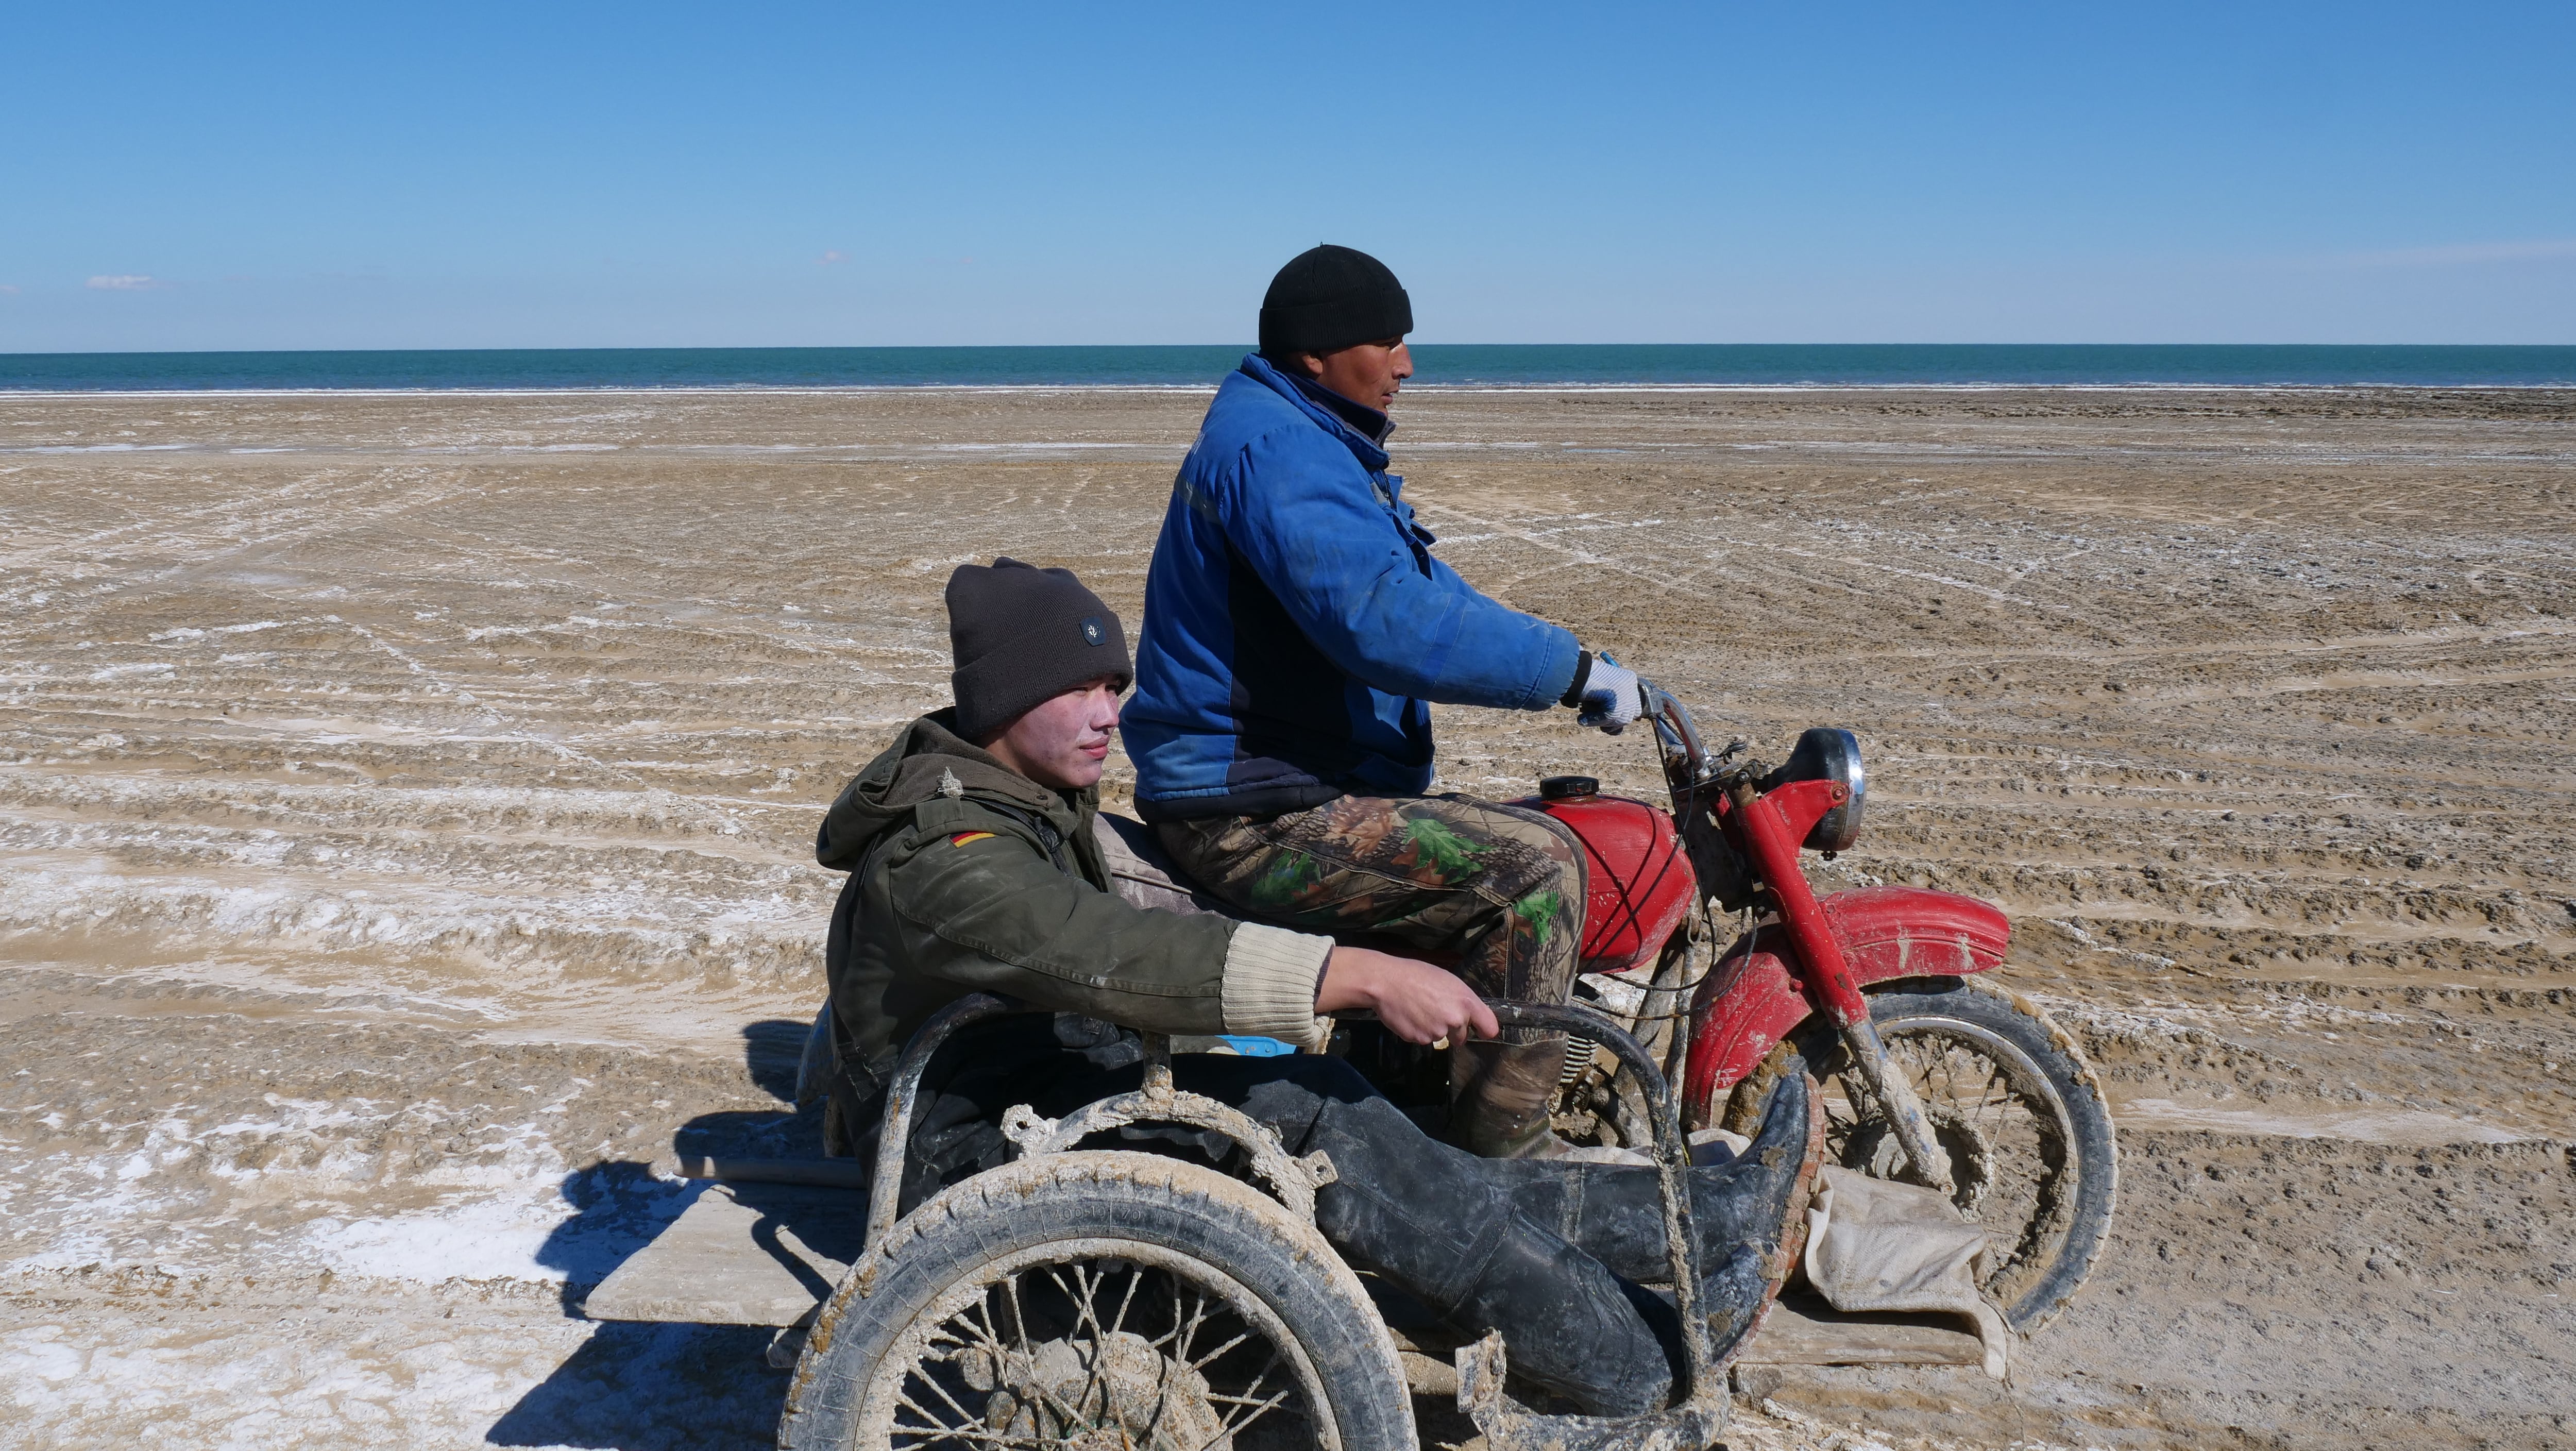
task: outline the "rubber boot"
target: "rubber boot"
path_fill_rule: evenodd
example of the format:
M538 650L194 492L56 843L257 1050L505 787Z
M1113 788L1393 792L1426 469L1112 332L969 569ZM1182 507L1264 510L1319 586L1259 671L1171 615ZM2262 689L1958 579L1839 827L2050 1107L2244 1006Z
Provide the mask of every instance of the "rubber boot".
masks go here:
M1520 1159L1543 1153L1554 1141L1549 1119L1564 1066L1567 1043L1563 1034L1552 1034L1524 1043L1501 1040L1469 1040L1451 1049L1451 1138L1471 1153L1488 1159Z
M1759 1131L1744 1154L1723 1165L1690 1169L1703 1305L1724 1348L1748 1331L1770 1288L1789 1268L1781 1259L1783 1247L1802 1231L1814 1176L1808 1154L1820 1111L1802 1065L1780 1076ZM1488 1172L1507 1188L1514 1208L1630 1280L1669 1283L1671 1273L1659 1175L1651 1168L1521 1161L1488 1165Z
M1181 1087L1232 1102L1274 1132L1292 1155L1324 1151L1336 1169L1335 1181L1317 1191L1317 1227L1350 1264L1377 1273L1412 1295L1452 1328L1473 1337L1498 1328L1506 1338L1513 1371L1599 1415L1632 1415L1663 1406L1680 1371L1679 1328L1669 1305L1615 1275L1549 1228L1516 1211L1493 1163L1430 1139L1343 1060L1306 1056L1256 1060L1189 1054L1174 1065Z
M1425 1138L1390 1102L1374 1098L1361 1102L1326 1102L1295 1152L1326 1151L1338 1176L1317 1195L1317 1227L1350 1262L1382 1275L1419 1299L1452 1328L1471 1336L1499 1328L1506 1337L1512 1370L1597 1415L1629 1415L1660 1408L1670 1393L1674 1373L1669 1332L1658 1334L1655 1321L1669 1313L1543 1225L1518 1212L1486 1163Z

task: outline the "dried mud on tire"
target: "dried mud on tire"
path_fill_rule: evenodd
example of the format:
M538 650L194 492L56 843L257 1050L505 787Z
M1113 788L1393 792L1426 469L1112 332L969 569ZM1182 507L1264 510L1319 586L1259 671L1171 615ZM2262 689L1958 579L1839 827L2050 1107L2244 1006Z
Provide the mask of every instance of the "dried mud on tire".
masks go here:
M1308 1372L1323 1405L1306 1409L1331 1421L1292 1445L1327 1446L1343 1451L1411 1451L1416 1443L1402 1366L1365 1290L1315 1231L1245 1185L1194 1165L1136 1153L1082 1152L1013 1165L955 1186L908 1215L884 1245L856 1266L818 1316L791 1385L779 1442L791 1451L837 1451L872 1422L871 1405L897 1393L880 1379L932 1310L1000 1265L1039 1255L1033 1264L1165 1257L1212 1282L1221 1281L1278 1318L1267 1332L1290 1342L1270 1347Z
M996 553L1075 568L1134 623L1151 542L1204 393L926 390L921 393L0 397L0 1205L0 1444L764 1446L785 1392L756 1329L595 1327L564 1307L679 1210L675 1133L773 1153L802 1131L777 1098L813 1002L834 878L809 858L820 807L902 719L946 701L945 573ZM1748 1371L1730 1445L1815 1445L1856 1427L1893 1445L2568 1445L2564 1385L2576 1358L2576 770L2576 394L2557 390L1408 391L1392 446L1409 498L1461 574L1666 683L1710 730L1776 753L1809 724L1856 730L1873 786L1865 834L1816 884L1916 883L1993 899L2014 919L2005 985L2038 1001L2081 1045L2107 1094L2124 1172L2111 1236L2083 1292L2020 1355L2009 1387L1942 1371ZM1566 716L1440 708L1441 789L1508 798L1559 772L1650 795L1651 747L1574 730Z

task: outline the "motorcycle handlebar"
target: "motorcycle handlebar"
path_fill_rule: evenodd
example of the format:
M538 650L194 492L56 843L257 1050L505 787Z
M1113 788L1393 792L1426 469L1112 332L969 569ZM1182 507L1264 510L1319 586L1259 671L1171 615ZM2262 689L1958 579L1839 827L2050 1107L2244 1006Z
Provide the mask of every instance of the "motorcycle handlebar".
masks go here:
M1693 788L1709 774L1708 756L1688 711L1679 700L1649 680L1639 680L1642 714L1653 724L1668 782L1676 794Z

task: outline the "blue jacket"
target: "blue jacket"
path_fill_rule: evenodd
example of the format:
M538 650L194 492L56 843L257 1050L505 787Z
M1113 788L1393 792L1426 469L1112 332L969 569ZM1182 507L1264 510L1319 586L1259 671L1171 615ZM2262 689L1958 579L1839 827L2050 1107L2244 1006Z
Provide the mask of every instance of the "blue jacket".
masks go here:
M1488 600L1429 552L1435 537L1417 523L1383 452L1256 354L1223 381L1177 479L1148 574L1134 697L1123 713L1126 746L1138 769L1138 810L1149 820L1276 813L1320 804L1344 793L1407 795L1426 791L1434 770L1428 702L1543 710L1571 688L1579 651L1571 632Z

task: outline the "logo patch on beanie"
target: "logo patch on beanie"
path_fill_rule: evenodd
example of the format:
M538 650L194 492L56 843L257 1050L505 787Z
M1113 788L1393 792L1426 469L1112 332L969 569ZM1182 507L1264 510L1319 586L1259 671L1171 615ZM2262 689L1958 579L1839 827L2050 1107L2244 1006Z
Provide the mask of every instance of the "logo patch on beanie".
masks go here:
M1097 646L1105 644L1107 637L1107 631L1102 621L1097 617L1085 617L1080 622L1079 628L1083 638L1088 645Z

